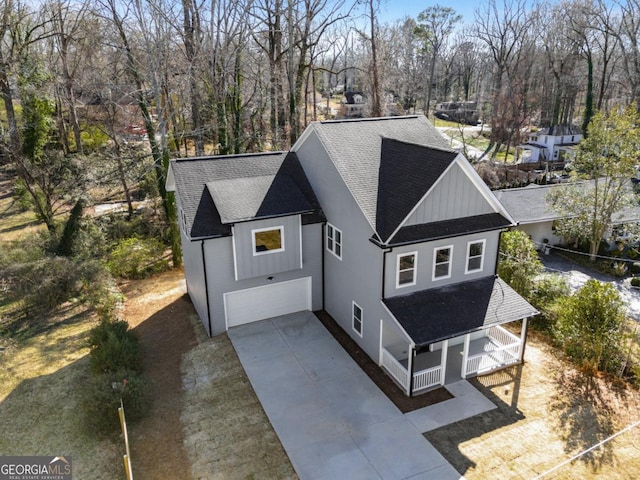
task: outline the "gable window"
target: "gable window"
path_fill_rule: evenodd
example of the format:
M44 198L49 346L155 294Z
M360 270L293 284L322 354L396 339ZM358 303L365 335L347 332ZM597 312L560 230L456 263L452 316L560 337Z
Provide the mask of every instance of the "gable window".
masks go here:
M362 332L363 312L360 306L359 306L354 302L352 302L352 328L358 335L362 337L363 333Z
M417 252L413 252L405 254L401 254L397 256L396 288L414 285L416 284L416 274Z
M283 226L276 227L272 227L252 230L253 255L260 255L284 251L284 247Z
M483 269L483 265L485 246L485 239L478 241L474 241L468 242L467 247L467 260L465 272L466 274L480 271Z
M434 259L433 276L433 280L450 278L451 274L451 262L453 246L447 246L434 249Z
M337 258L341 259L342 255L342 232L338 229L331 225L332 224L327 223L326 238L326 246L327 250L334 254Z

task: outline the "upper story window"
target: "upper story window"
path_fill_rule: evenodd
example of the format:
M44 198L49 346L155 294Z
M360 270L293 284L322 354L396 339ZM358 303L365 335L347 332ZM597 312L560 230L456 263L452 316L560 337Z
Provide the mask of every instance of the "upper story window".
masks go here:
M278 226L252 230L253 255L260 255L284 251L284 245L283 226Z
M361 307L354 302L352 302L352 328L358 335L362 337L362 332L363 312Z
M326 246L327 250L334 254L337 258L342 259L342 231L327 223L326 238Z
M186 216L182 208L180 208L179 213L180 224L182 231L186 234L188 234L187 229L187 221Z
M465 272L466 274L475 272L482 271L483 267L485 247L485 240L474 241L468 242L467 247L467 260Z
M433 280L446 279L451 277L451 262L452 256L453 246L448 246L444 247L435 248L434 253Z
M397 256L396 286L397 288L414 285L416 284L416 275L417 251L405 254L401 254Z

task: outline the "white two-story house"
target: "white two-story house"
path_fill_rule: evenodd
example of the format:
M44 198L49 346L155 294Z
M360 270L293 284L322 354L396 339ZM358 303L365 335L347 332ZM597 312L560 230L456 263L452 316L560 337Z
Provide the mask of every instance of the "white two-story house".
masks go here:
M496 275L500 233L516 224L462 155L453 150L423 115L392 118L313 122L289 152L175 160L171 165L167 187L175 191L182 216L182 235L188 291L209 334L217 334L233 326L300 310L325 310L398 385L409 396L440 385L522 361L528 319L538 312ZM518 328L505 329L503 325L515 322Z

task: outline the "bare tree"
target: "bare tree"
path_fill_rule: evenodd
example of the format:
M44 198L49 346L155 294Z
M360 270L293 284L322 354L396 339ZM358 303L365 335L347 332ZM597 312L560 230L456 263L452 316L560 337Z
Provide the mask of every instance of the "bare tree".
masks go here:
M493 60L492 102L491 109L491 134L490 143L485 152L486 155L493 147L497 150L508 138L513 129L509 116L517 113L511 100L522 101L520 97L515 97L509 82L509 73L514 74L518 69L525 54L523 46L528 39L533 18L527 10L526 0L504 0L502 5L498 5L495 0L489 0L485 6L476 10L474 33L488 48Z
M436 62L438 57L447 41L455 26L463 17L456 13L454 9L436 4L427 8L418 15L415 32L422 41L430 53L430 59L429 74L427 88L427 96L425 102L425 115L429 114L435 75Z
M56 0L50 3L49 7L51 19L52 39L59 64L59 72L62 95L62 102L68 114L68 122L71 127L75 143L75 151L82 154L84 149L81 134L80 124L78 118L75 80L78 69L85 57L85 47L88 37L87 25L88 21L88 11L87 4L82 2L60 1ZM67 153L71 150L68 145L66 130L66 124L61 107L58 115L61 125L61 141Z
M618 37L620 41L620 47L622 51L622 62L628 87L630 99L630 103L635 103L637 108L640 109L640 4L640 0L616 1L620 8L620 18L619 29L616 29L615 23L611 22L611 29Z

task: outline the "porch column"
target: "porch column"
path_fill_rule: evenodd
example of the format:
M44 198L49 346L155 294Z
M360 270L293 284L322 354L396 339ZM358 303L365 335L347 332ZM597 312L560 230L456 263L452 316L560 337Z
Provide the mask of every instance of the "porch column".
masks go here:
M441 386L445 386L446 372L447 363L448 347L448 339L443 342L442 346L441 363L441 383L440 381Z
M528 326L528 318L524 318L522 321L521 334L519 349L518 358L519 356L519 363L523 363L524 352L525 348L526 341L526 337Z
M413 369L415 353L415 345L411 344L408 357L407 372L408 370L408 380L406 388L406 392L409 397L413 396L412 395L413 385Z
M467 363L469 351L470 339L470 334L466 334L465 336L463 352L461 372L461 376L464 380L467 376Z

